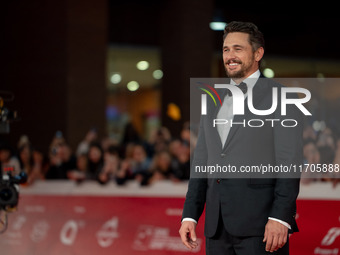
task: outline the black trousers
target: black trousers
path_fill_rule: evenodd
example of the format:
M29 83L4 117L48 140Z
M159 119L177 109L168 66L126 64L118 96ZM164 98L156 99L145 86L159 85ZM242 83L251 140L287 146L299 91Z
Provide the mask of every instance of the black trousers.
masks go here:
M283 255L289 255L289 241L287 238L287 242L283 247L272 253L266 251L265 249L266 243L263 243L263 236L247 237L238 237L230 235L225 229L221 215L219 219L218 229L215 235L211 238L206 238L206 255L266 255L270 254Z

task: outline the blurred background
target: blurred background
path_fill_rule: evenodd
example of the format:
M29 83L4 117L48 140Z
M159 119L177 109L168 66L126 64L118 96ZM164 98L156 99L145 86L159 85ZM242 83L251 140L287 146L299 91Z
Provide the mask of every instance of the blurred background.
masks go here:
M1 29L1 90L11 91L15 97L13 101L5 102L7 108L18 111L21 121L11 125L10 141L16 143L22 134L27 134L37 148L46 151L55 132L59 130L74 149L89 129L95 127L101 137L106 135L120 142L126 124L131 122L139 135L146 138L155 127L166 126L174 136L178 136L185 122L189 121L189 77L225 77L221 57L222 31L216 31L211 22L227 22L238 20L254 22L264 34L266 42L266 50L262 68L272 69L275 77L339 77L340 52L337 48L340 43L338 32L339 16L332 14L332 7L326 4L321 6L271 5L264 0L251 5L241 4L231 4L221 0L153 1L117 0L113 1L65 0L57 3L43 0L25 1L16 0L2 2Z
M18 118L9 124L2 123L0 135L1 166L13 166L16 172L25 171L29 175L28 187L37 180L52 179L70 179L80 183L85 180L122 185L133 179L143 186L162 180L171 180L174 184L189 178L190 149L195 146L195 136L189 131L190 77L225 77L221 54L223 30L226 23L236 20L254 22L264 34L266 42L265 54L261 69L264 75L270 78L314 78L321 82L325 79L332 81L329 88L321 85L312 87L312 99L309 105L314 117L306 121L304 154L307 163L340 163L340 121L338 111L340 104L340 88L335 78L340 77L340 39L339 32L340 18L336 11L336 6L325 2L303 6L292 3L257 1L250 4L218 0L143 0L63 0L59 1L35 0L31 1L9 0L1 3L1 45L0 96L3 100L3 107L17 112ZM318 181L326 182L331 179L332 185L336 186L333 176L319 176Z

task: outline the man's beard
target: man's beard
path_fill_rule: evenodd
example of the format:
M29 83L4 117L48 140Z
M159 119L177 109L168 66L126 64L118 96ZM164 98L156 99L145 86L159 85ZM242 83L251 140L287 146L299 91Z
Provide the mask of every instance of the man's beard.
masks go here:
M243 65L243 62L239 60L230 60L225 63L225 69L226 73L229 78L234 78L236 79L245 78L246 73L250 70L254 61L254 55L251 60L247 63ZM240 65L241 65L241 69L239 71L235 72L228 72L226 65L230 63L230 62L237 63Z

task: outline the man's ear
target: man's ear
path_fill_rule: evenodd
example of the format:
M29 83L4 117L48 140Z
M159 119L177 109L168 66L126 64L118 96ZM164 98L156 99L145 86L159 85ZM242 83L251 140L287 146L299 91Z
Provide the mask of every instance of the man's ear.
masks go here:
M259 47L255 52L255 60L258 62L261 60L264 54L264 49L263 47Z

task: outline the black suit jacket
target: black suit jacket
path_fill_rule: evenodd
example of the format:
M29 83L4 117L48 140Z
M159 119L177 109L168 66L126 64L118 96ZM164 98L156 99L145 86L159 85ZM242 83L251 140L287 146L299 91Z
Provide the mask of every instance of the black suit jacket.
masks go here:
M278 165L300 165L302 161L302 143L303 115L295 105L287 105L287 116L281 116L281 85L269 79L259 78L253 89L253 104L255 108L265 110L270 108L272 104L272 88L277 86L279 98L277 110L269 116L258 116L251 113L248 108L245 99L245 115L234 115L234 122L253 119L264 119L265 125L257 128L239 125L232 125L227 140L223 148L217 129L211 124L220 109L208 100L207 108L208 114L201 117L198 139L192 163L191 171L194 171L196 165L202 166L207 165L229 165L238 167L265 164L273 166ZM299 190L299 178L261 178L230 178L226 177L219 180L212 178L190 178L189 184L183 211L182 218L192 218L198 221L206 205L205 236L210 238L215 234L219 220L220 210L225 228L233 236L263 236L268 217L276 218L289 223L292 227L291 232L298 231L295 220L296 208L296 200ZM275 122L273 128L271 122L266 122L265 119L295 119L299 124L293 128L283 127L279 122ZM297 98L297 94L293 94L289 98ZM224 96L220 97L223 101Z

